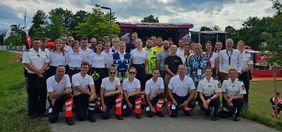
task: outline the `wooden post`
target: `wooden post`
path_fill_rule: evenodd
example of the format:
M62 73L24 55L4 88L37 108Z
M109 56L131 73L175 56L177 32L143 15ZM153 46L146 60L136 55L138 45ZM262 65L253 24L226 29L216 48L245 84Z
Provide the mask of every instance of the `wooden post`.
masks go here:
M275 110L275 114L278 114L276 113L277 111L277 106L276 102L277 96L276 97L277 93L277 87L276 74L276 67L274 64L273 68L273 72L274 84L274 90L275 94L274 92L275 97L274 98ZM276 115L275 118L278 118L278 115Z

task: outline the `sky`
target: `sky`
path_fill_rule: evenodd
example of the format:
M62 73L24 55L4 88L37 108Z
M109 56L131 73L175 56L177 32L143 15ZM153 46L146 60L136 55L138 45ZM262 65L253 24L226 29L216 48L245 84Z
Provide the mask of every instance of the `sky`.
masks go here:
M218 25L223 31L226 26L230 25L238 29L242 27L242 23L250 17L257 17L261 18L267 16L272 16L275 12L272 8L272 4L271 0L0 0L0 31L8 28L12 24L24 24L24 12L27 11L27 27L30 27L33 16L37 10L41 9L47 13L52 9L61 7L70 10L74 13L80 10L91 12L92 8L97 4L110 7L117 17L117 22L128 22L133 23L140 22L143 18L152 14L153 15L159 17L160 23L189 23L194 24L194 28L191 30L197 31L203 26L210 26Z

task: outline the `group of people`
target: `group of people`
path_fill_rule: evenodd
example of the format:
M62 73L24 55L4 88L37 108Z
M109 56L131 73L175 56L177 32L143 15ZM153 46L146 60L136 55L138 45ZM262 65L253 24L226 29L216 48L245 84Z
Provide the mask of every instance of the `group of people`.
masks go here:
M240 113L243 107L248 105L248 93L253 62L250 54L245 48L245 43L241 40L237 42L237 50L233 49L233 39L227 39L225 43L226 50L222 50L223 46L221 42L216 42L214 49L211 41L205 42L205 53L200 43L188 43L180 38L176 47L171 39L163 41L162 37L151 37L145 40L145 45L136 32L132 32L130 42L119 41L119 38L113 38L111 43L107 35L103 37L103 41L99 41L94 37L89 40L85 37L81 37L80 41L75 40L72 36L67 37L63 36L55 40L55 46L51 49L46 48L49 39L33 39L32 48L23 53L22 63L24 64L26 76L28 99L28 114L32 117L46 115L46 97L49 103L48 114L49 121L53 123L57 121L60 112L65 108L65 115L67 124L74 125L74 116L80 121L85 120L96 121L95 114L101 113L101 119L110 119L110 110L113 109L117 119L121 120L125 117L129 116L133 113L138 120L142 117L143 110L149 118L155 115L161 117L165 116L162 109L165 104L169 117L177 117L178 110L182 110L189 117L196 105L200 106L201 110L211 117L211 120L216 120L219 115L223 117L232 116L235 121L240 120ZM222 92L222 100L219 98ZM222 101L222 109L219 108ZM87 42L91 43L90 47Z

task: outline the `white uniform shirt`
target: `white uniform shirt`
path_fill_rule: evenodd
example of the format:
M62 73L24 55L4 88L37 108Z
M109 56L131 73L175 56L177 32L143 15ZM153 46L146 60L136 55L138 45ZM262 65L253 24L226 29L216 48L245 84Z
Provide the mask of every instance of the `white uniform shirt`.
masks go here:
M80 52L76 52L78 53L72 51L68 53L67 58L68 66L71 68L79 68L81 67L81 63L84 61L86 61L86 60L85 56Z
M138 88L141 88L141 85L139 80L135 78L134 79L132 82L129 82L129 79L127 78L123 81L122 85L122 89L128 93L129 94L136 91Z
M71 84L69 76L66 74L65 74L62 79L59 83L55 80L55 75L48 78L46 82L47 84L47 91L50 92L60 93L64 91L66 89L64 88L71 87Z
M212 52L212 54L209 59L212 69L213 68L215 67L215 61L218 56L218 53ZM207 55L206 52L202 53L206 55ZM207 56L207 57L208 57L209 56Z
M106 59L106 68L108 68L112 67L113 63L113 53L111 49L110 50L109 52L103 51L102 54L104 54Z
M162 89L164 89L164 82L162 78L160 77L158 77L156 82L154 82L152 78L147 81L145 87L145 94L147 94L151 97L149 98L152 98L156 96L155 92L160 91Z
M142 50L140 51L136 49L133 49L130 53L131 57L130 55L133 64L143 64L146 62L144 61L148 59L148 55L147 51Z
M41 48L41 51L45 53L45 55L46 53L48 58L48 54L50 53L50 50L47 48L46 47L43 51Z
M116 77L115 78L113 82L112 83L109 79L109 77L105 77L107 78L102 79L101 88L104 88L105 89L105 93L111 92L116 90L117 86L120 86L120 79Z
M182 97L187 96L189 91L192 90L196 89L195 86L194 82L193 82L192 78L186 75L185 76L183 82L180 78L179 75L175 75L177 76L173 76L170 80L168 86L168 88L172 90L172 92L176 94L177 95Z
M222 85L221 89L224 94L225 92L228 97L237 96L241 94L246 94L246 90L245 90L243 82L238 80L237 78L233 83L230 78L228 80L224 80Z
M78 73L73 75L72 78L72 84L73 88L74 96L81 94L77 89L77 88L75 87L80 86L85 89L88 90L89 90L90 86L94 86L94 82L92 77L89 75L84 76L86 77L82 77L80 72Z
M176 55L180 57L180 58L184 57L184 48L180 49L182 48L178 47L176 53Z
M241 57L239 52L236 50L232 49L232 51L231 52L226 50L224 50L220 51L219 58L219 68L220 72L228 73L230 66L234 68L236 69L236 71L240 72L240 61ZM230 65L229 64L230 62Z
M218 92L221 92L221 89L218 87L219 83L217 80L215 80L211 77L210 81L209 81L205 78L201 80L200 81L198 85L197 91L203 93L204 96L208 97L213 95Z
M54 66L56 67L60 65L65 65L63 66L67 65L67 55L65 52L64 56L62 52L57 53L59 52L49 52L48 57L50 64L50 66Z
M89 62L90 53L91 54L95 53L92 51L94 50L92 50L89 48L85 49L87 50L80 49L80 51L84 56L87 60Z
M90 54L89 58L89 62L91 66L91 67L98 68L105 68L106 64L106 58L105 54L99 53L101 54L93 53L91 54Z
M123 53L119 52L118 53L121 61L125 60L124 59L124 55L125 57L126 52Z
M253 64L252 56L251 55L248 51L245 50L241 53L239 52L241 56L240 62L241 60L240 65L240 70L244 69L246 67L251 64Z
M68 53L72 52L72 48L65 44L64 47L64 51Z
M41 51L41 49L38 50L38 52L36 51L32 48L28 51L23 53L22 61L23 65L24 63L26 64L30 64L34 66L35 68L40 69L43 67L44 63L48 63L50 61L47 59L47 55L46 53ZM34 73L34 72L30 70L27 68L28 69L28 73Z

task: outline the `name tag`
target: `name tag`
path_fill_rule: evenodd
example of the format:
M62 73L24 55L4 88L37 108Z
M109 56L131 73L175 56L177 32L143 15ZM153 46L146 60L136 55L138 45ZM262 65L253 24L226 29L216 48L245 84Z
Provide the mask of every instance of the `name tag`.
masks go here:
M173 105L171 106L172 110L175 110L177 108L175 107L177 106Z
M202 70L200 69L197 70L197 75L200 76L202 75Z
M49 108L48 111L49 114L52 113L53 108Z
M125 105L123 105L123 109L126 109L127 106Z
M150 107L148 107L150 106L146 107L146 111L150 111Z

